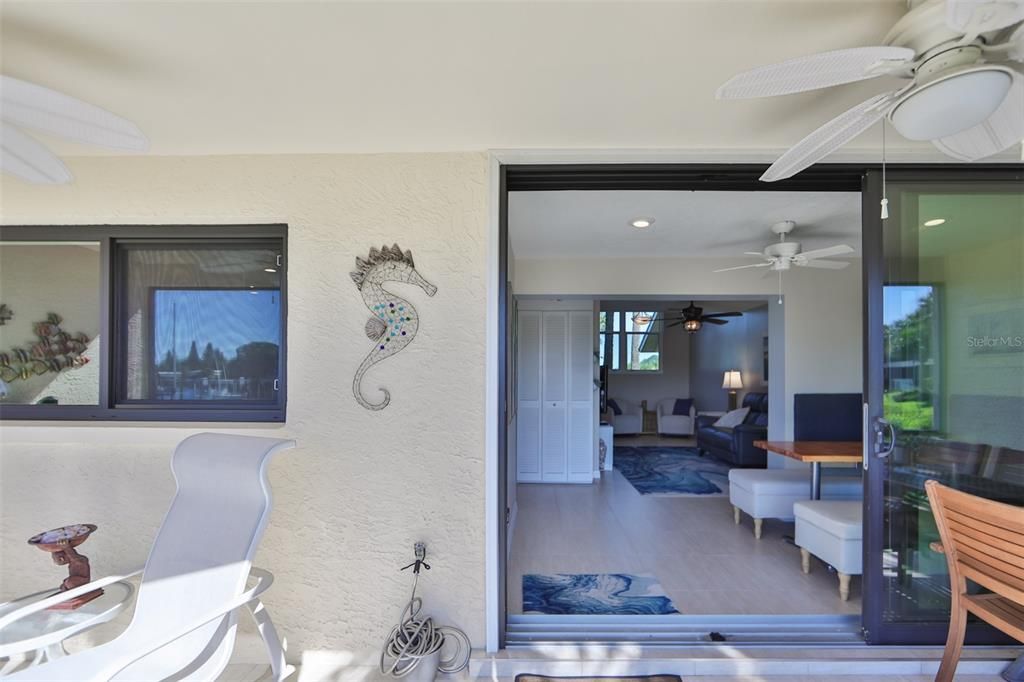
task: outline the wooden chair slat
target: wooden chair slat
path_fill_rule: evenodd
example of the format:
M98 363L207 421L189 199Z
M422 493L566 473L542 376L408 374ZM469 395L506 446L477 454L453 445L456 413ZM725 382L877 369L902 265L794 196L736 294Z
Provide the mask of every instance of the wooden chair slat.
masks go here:
M963 644L968 610L1002 631L1024 642L1024 509L974 496L944 486L935 481L927 481L925 487L942 543L931 543L946 556L950 577L952 600L949 633L936 682L952 682ZM995 593L983 595L965 595L967 579Z
M980 559L1012 575L1019 572L1024 572L1024 553L1014 554L988 544L981 540L963 535L958 537L954 533L954 540L957 544L957 551ZM992 561L988 561L984 557L991 557Z
M972 496L956 491L950 491L956 494L945 500L944 505L947 511L957 513L964 517L1005 529L1011 532L1024 535L1024 510L1005 504Z
M1017 608L1013 602L1004 598L980 600L967 596L966 600L969 610L1007 634L1019 639L1024 639L1024 612Z
M1007 531L989 526L982 528L975 529L965 526L958 521L956 516L951 514L948 518L950 530L954 532L956 538L964 534L968 534L991 546L999 548L1005 551L1019 553L1024 551L1024 536L1019 537Z
M1016 580L1004 573L995 571L991 567L983 565L980 569L970 558L960 561L959 573L965 577L994 592L1004 597L1024 602L1024 589L1020 585L1020 581ZM1008 582L1006 578L1009 578L1013 582Z

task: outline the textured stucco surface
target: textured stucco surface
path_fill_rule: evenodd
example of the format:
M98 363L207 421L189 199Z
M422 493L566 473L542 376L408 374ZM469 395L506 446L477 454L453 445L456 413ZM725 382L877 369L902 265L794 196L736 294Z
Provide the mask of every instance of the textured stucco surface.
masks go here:
M256 562L278 576L266 600L296 662L319 651L362 655L380 645L408 596L409 575L396 570L408 561L414 540L426 540L433 568L421 583L427 609L439 620L465 628L478 648L484 636L484 365L487 161L484 154L420 154L409 155L71 159L76 182L68 187L40 188L3 180L1 219L6 224L196 224L285 222L289 224L288 421L281 427L249 427L244 432L296 438L299 448L280 454L269 470L276 505ZM55 584L61 572L24 540L37 531L72 522L96 522L101 528L85 547L97 575L141 566L174 489L168 458L175 444L190 433L223 427L38 423L0 426L0 599ZM351 394L352 374L370 347L363 330L368 314L349 276L355 257L387 242L412 250L420 273L439 289L432 299L412 285L397 285L421 312L420 332L410 347L373 368L365 380L367 391L383 385L391 390L392 405L377 413L358 407Z

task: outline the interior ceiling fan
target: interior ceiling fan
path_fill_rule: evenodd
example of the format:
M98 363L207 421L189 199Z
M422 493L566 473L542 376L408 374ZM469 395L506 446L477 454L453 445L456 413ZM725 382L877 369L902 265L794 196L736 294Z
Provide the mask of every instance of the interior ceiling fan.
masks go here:
M932 142L942 153L961 161L975 161L1003 151L1024 139L1024 77L1020 71L1024 62L1024 0L908 0L909 10L891 29L880 46L851 48L810 55L740 73L721 86L716 93L718 99L760 98L807 91L883 76L893 76L908 80L901 88L869 98L821 126L782 155L761 177L764 182L787 178L814 164L886 117L904 138Z
M135 124L101 108L48 88L0 74L0 170L35 184L64 184L72 181L72 175L64 163L40 141L21 131L27 129L85 144L141 152L149 149L148 140Z
M802 252L800 242L786 241L786 236L796 228L795 221L782 221L771 226L771 230L779 236L779 241L768 245L762 252L745 252L744 255L762 258L763 262L720 269L713 271L717 273L750 268L769 268L780 273L789 269L793 266L827 269L841 269L850 265L849 261L826 260L830 257L853 253L855 249L845 244Z
M668 312L679 314L675 317L670 317L668 327L682 325L687 332L692 333L697 331L706 323L717 325L727 325L728 320L719 318L740 317L744 313L738 312L708 313L704 315L702 307L697 307L692 300L688 307L681 309L673 309Z

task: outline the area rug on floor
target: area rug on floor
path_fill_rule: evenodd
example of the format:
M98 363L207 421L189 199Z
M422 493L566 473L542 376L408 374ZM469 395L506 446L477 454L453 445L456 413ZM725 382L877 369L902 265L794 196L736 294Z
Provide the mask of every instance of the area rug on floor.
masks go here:
M582 615L666 615L679 613L654 577L613 573L609 574L555 574L551 575L529 574L524 575L522 585L524 614Z
M559 680L571 680L574 682L604 682L605 680L617 682L683 682L683 679L677 675L643 675L628 677L552 677L549 675L530 675L526 673L515 676L515 682L556 682Z
M711 497L727 495L729 466L708 456L701 457L695 447L620 447L616 446L614 454L614 465L641 495L670 495Z
M558 677L528 674L520 674L515 677L515 682L557 682L563 680L571 680L575 682L601 682L606 681L627 682L682 682L681 676L675 675L618 676L582 677Z

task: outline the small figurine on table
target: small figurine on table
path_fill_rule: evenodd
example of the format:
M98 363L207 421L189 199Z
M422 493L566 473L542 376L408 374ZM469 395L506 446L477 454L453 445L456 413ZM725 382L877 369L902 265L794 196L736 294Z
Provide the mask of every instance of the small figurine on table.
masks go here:
M55 564L68 566L69 575L61 583L59 591L67 591L89 583L91 579L90 565L87 557L77 552L76 547L84 542L98 527L93 524L75 524L50 530L36 535L29 539L28 543L50 553ZM50 607L59 610L76 609L103 594L103 589L98 589Z

